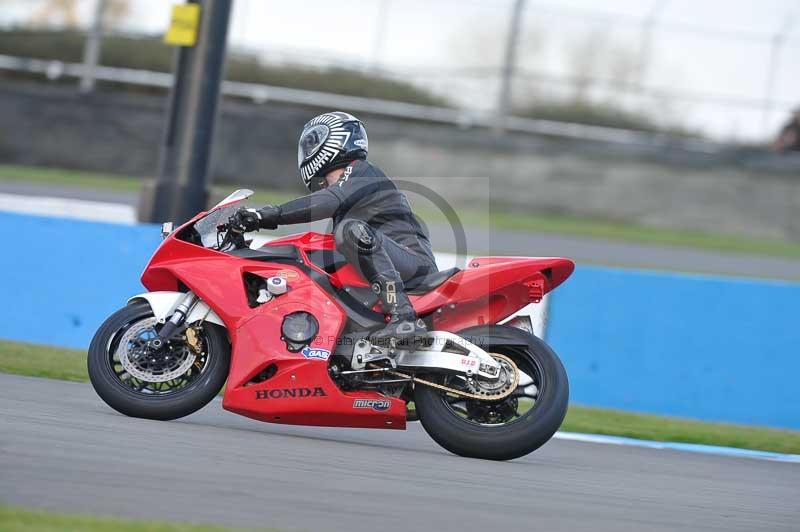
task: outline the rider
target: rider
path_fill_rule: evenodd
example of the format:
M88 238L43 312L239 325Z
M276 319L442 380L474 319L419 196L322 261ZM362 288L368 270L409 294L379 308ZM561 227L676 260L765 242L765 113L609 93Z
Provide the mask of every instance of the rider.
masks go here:
M367 161L368 141L366 131L360 120L345 112L329 112L315 117L304 126L298 145L298 165L301 176L310 194L277 206L267 205L260 209L240 209L234 217L234 224L243 232L255 230L259 228L274 229L279 225L303 223L332 218L337 249L362 273L378 296L389 319L385 327L369 336L372 341L381 344L404 341L425 332L425 325L418 317L404 289L404 281L428 275L437 271L428 236L415 217L406 197L380 169Z

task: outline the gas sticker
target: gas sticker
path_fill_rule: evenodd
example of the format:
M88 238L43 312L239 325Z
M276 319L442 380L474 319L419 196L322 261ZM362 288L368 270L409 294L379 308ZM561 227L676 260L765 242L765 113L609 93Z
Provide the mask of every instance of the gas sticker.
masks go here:
M330 351L325 349L319 348L313 348L309 346L305 346L301 352L305 358L319 360L327 361L331 355Z

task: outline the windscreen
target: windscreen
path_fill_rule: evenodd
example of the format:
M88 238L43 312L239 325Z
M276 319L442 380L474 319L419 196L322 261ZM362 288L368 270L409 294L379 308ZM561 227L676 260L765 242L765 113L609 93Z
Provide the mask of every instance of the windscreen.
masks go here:
M232 193L224 199L217 204L213 209L216 209L248 198L255 193L251 190L247 189L238 189Z
M245 207L244 201L253 194L253 190L239 189L231 194L211 209L207 214L190 225L179 238L207 248L219 249L220 244L226 235L225 231L220 233L217 228L219 225L226 224L239 208Z
M217 226L224 223L227 223L229 219L237 210L243 206L241 202L237 202L230 205L216 209L195 223L194 228L201 239L203 247L214 248L218 248L218 233ZM219 235L220 240L225 236L224 232Z

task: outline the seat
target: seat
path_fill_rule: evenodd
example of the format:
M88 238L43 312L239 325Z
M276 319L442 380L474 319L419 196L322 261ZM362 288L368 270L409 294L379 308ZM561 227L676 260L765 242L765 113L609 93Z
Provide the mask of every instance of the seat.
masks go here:
M412 279L404 283L407 294L421 295L431 291L461 271L460 269L456 267L428 275Z

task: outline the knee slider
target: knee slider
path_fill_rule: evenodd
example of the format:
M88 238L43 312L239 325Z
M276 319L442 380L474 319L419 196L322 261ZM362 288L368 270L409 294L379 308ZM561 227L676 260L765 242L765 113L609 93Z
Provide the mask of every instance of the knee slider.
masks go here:
M341 234L337 234L340 238L337 239L339 244L343 244L353 249L355 249L361 254L370 254L376 249L379 244L379 235L369 225L364 222L356 220L343 222L341 229Z

